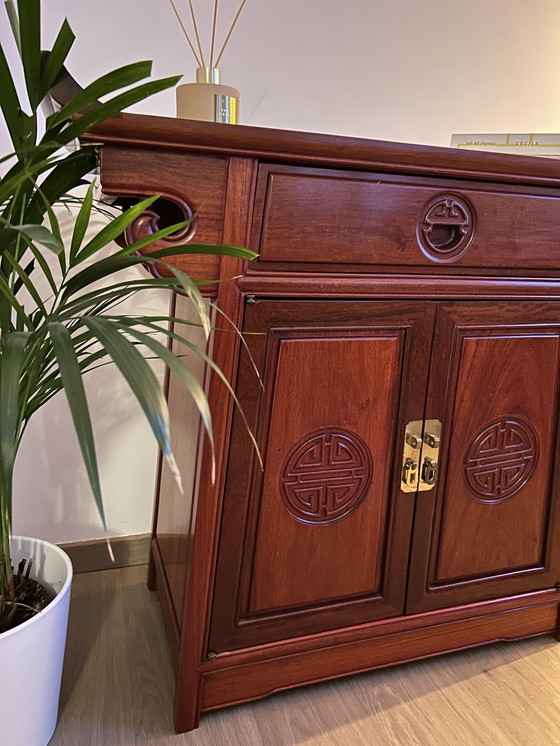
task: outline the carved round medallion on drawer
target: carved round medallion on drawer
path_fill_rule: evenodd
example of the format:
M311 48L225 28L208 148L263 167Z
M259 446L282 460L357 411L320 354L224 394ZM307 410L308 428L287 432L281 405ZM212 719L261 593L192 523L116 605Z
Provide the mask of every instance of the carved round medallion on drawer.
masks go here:
M192 208L185 200L175 197L161 196L126 229L125 236L127 245L153 234L157 231L188 220L188 224L158 241L158 248L163 248L167 243L172 245L189 241L194 235L196 224L195 214ZM146 251L153 250L155 246L151 245ZM131 204L135 204L135 200L130 200Z
M450 262L455 260L467 250L474 236L475 228L475 214L474 209L466 199L457 195L449 194L440 194L429 201L422 211L417 231L418 242L424 254L434 261L441 262Z
M168 276L168 272L162 271L161 265L149 260L149 252L185 243L193 238L196 228L196 216L190 205L185 201L176 197L160 197L125 230L123 245L128 246L137 241L148 237L163 229L185 221L189 221L187 225L152 243L137 253L146 255L145 267L156 277ZM136 200L131 200L131 204L135 204Z
M470 491L479 500L485 502L499 502L511 497L520 491L527 483L533 474L538 460L539 449L537 435L532 425L527 421L512 417L504 417L490 423L480 431L468 449L465 459L465 478Z
M308 524L321 525L333 523L344 518L356 509L368 490L372 477L372 461L370 452L366 444L356 433L340 428L321 428L308 434L292 448L286 460L280 481L282 501L289 513L297 520Z

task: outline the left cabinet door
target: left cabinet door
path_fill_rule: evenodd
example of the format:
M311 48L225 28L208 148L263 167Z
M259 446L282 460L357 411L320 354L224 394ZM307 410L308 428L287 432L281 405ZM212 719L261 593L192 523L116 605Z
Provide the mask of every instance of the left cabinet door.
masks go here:
M405 423L423 418L435 305L429 302L321 301L286 301L264 300L247 304L243 329L248 349L241 352L237 384L239 402L257 439L264 466L262 470L239 412L233 422L216 577L209 650L219 652L400 615L403 610L411 527L415 495L399 490ZM252 358L262 376L262 388L253 367Z

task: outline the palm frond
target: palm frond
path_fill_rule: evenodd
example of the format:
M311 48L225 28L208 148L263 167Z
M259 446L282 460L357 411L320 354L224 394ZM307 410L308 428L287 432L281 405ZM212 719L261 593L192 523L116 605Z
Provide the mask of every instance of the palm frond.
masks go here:
M106 528L106 522L103 504L100 479L90 414L82 378L82 374L71 336L66 327L58 322L50 322L48 327L60 373L60 377L68 402L80 448L92 491L104 528Z

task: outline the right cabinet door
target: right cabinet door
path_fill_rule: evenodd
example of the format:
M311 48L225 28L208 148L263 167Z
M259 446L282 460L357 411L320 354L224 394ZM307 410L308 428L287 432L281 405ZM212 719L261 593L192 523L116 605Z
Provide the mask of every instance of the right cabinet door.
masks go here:
M560 303L498 302L441 303L437 311L425 419L439 419L442 425L438 480L434 489L417 495L406 610L408 614L551 587L560 580L560 536L557 444L560 346Z

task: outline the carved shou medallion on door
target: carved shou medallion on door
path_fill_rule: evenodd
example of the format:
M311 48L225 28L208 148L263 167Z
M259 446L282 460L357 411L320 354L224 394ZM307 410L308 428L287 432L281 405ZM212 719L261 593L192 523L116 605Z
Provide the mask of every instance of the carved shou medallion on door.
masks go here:
M518 493L527 483L532 476L538 460L538 438L533 426L527 421L511 416L501 418L484 427L471 444L465 459L465 477L469 488L475 498L487 502L495 502L507 499Z
M289 513L297 520L315 525L326 525L343 519L356 509L368 490L372 477L372 461L370 452L365 442L356 433L340 428L322 428L309 434L291 450L281 477L281 493L284 504Z

